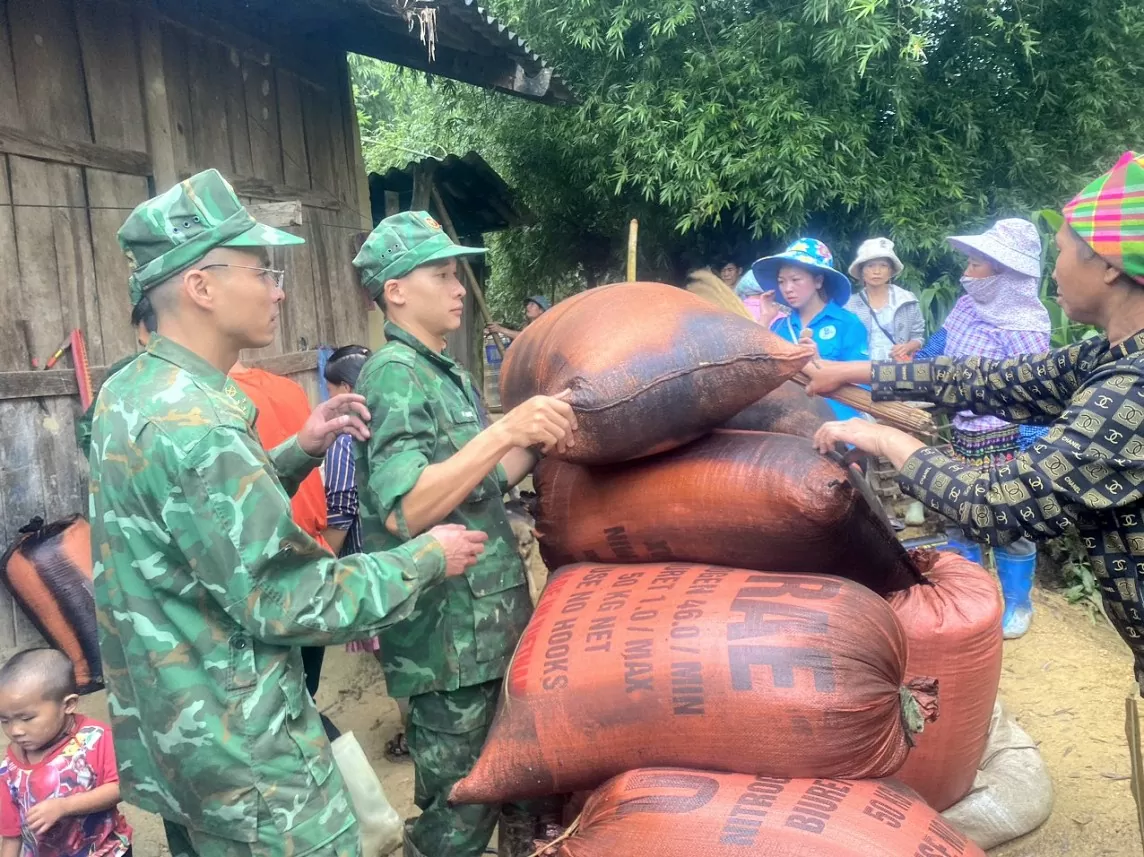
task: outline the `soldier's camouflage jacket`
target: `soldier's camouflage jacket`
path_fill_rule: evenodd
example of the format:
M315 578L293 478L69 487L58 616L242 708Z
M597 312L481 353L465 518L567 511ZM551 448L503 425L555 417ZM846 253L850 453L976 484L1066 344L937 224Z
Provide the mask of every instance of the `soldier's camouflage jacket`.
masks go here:
M76 437L77 443L84 458L88 458L90 454L92 423L97 403L93 401L86 411L78 418L75 424ZM133 361L139 354L131 353L112 364L108 369L105 377L109 378Z
M269 815L282 833L335 830L353 820L327 818L334 806L346 807L318 714L306 691L298 646L323 646L371 636L411 613L420 591L443 580L445 563L440 543L423 536L385 554L334 559L292 522L288 493L317 465L292 439L266 454L253 431L254 406L223 373L171 341L155 335L146 351L106 383L99 396L92 431L90 508L101 650L124 800L185 826L236 841L254 841L258 820Z
M499 464L445 520L489 535L482 557L461 577L451 579L421 596L411 612L380 635L382 663L390 696L402 697L466 687L502 677L532 609L524 568L504 509L503 496L509 487ZM406 331L390 323L384 328L388 342L364 365L354 390L364 396L372 415L371 436L367 444L354 444L363 544L364 550L388 550L404 543L410 536L400 504L427 466L448 460L485 427L486 420L470 375L446 354L434 353ZM400 536L391 535L383 522L394 512Z

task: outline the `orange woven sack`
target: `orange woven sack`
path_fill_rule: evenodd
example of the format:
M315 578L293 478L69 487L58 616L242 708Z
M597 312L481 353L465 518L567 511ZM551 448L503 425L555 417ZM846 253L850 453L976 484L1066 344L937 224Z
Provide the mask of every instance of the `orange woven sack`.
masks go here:
M618 776L597 790L587 803L573 833L554 850L559 857L623 857L653 854L657 857L913 857L985 857L985 853L904 786L892 780L843 781L832 779L786 779L664 768L636 770Z
M940 682L942 718L916 737L916 745L896 777L921 794L932 807L942 812L961 800L971 789L986 746L1002 668L1002 623L1003 603L995 578L979 565L956 554L928 552L917 559L928 582L889 596L889 600L909 639L906 676L933 676Z
M808 395L801 386L792 381L788 381L739 413L723 424L722 428L728 429L779 433L811 438L824 423L836 419L827 401L821 397Z
M73 663L77 685L81 694L99 690L103 685L92 580L93 572L90 528L87 520L78 515L45 525L39 517L21 530L21 534L0 560L0 576L13 597L50 646L64 652Z
M537 394L556 394L570 387L579 425L575 444L563 457L571 461L598 464L629 460L674 448L715 428L793 376L813 354L809 348L788 343L751 320L730 313L682 289L658 283L627 283L596 288L563 301L531 323L507 351L501 372L501 400L506 411Z
M604 467L587 467L545 458L533 474L538 497L536 526L542 558L551 569L573 562L640 562L663 561L703 562L772 572L829 573L855 580L883 594L907 588L922 580L904 547L851 483L846 471L837 463L819 454L808 439L779 434L718 431L682 448L653 458Z
M902 686L906 652L904 634L887 603L868 589L841 578L817 575L778 575L711 566L676 564L617 566L583 564L561 569L548 585L510 665L502 701L485 747L470 775L453 787L452 801L488 803L595 788L607 778L638 767L666 765L777 776L881 777L895 772L907 757L909 737L936 708L933 682L913 681L912 693Z

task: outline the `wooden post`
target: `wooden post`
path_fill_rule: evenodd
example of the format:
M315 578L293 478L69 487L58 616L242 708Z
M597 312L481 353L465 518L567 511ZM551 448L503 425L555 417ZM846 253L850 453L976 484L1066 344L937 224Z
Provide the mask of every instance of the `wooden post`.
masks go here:
M160 193L175 185L180 180L175 155L171 119L164 72L161 31L157 11L152 3L145 3L138 8L137 21L138 28L146 130L155 192Z
M434 171L434 164L427 159L415 164L413 171L413 186L410 210L415 211L428 210L430 201L435 190Z
M470 282L475 299L488 326L494 323L485 301L482 289L468 260L464 257L459 257L460 263ZM431 183L431 197L441 217L446 232L455 243L460 243L450 216L435 183ZM499 352L503 357L504 349L499 336L494 335L493 340Z
M636 278L636 263L638 228L638 220L633 218L630 223L628 245L627 268L627 282L634 282Z
M1130 769L1131 791L1136 805L1138 826L1142 841L1144 845L1144 731L1141 720L1139 707L1140 691L1139 684L1134 683L1126 698L1126 732L1130 757Z

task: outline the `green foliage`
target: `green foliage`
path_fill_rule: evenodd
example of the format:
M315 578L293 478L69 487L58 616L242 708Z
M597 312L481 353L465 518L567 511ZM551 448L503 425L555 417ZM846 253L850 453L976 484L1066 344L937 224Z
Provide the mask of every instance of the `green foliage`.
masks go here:
M680 280L687 268L733 252L744 263L805 232L826 240L842 262L863 237L889 234L912 269L908 277L934 320L956 298L956 267L945 236L984 227L995 218L1060 205L1124 149L1144 139L1139 93L1144 90L1144 5L1135 0L543 0L493 0L493 13L512 24L567 80L582 100L576 106L551 108L398 75L393 114L371 118L371 164L410 158L409 152L474 145L511 181L538 217L535 227L496 239L492 256L497 286L514 300L529 293L592 285L621 274L628 218L640 218L640 276Z
M1102 601L1088 557L1087 553L1076 532L1045 542L1045 548L1048 562L1058 574L1065 596L1070 603L1085 606L1094 624L1098 616L1105 618Z
M1045 209L1035 213L1034 219L1041 234L1042 244L1042 275L1040 293L1041 300L1048 310L1052 326L1052 347L1061 347L1070 345L1098 334L1095 327L1070 321L1056 300L1056 286L1052 274L1058 252L1054 237L1064 222L1063 216L1054 209Z

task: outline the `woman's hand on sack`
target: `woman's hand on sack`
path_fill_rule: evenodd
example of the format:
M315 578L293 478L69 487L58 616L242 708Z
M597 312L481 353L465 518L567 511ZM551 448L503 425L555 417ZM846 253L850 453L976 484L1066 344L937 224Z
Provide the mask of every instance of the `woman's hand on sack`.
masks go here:
M837 444L850 445L873 456L888 459L899 471L911 455L920 449L925 448L925 444L908 434L897 429L866 420L857 418L844 421L826 422L815 434L813 442L820 453L827 454L835 450Z

